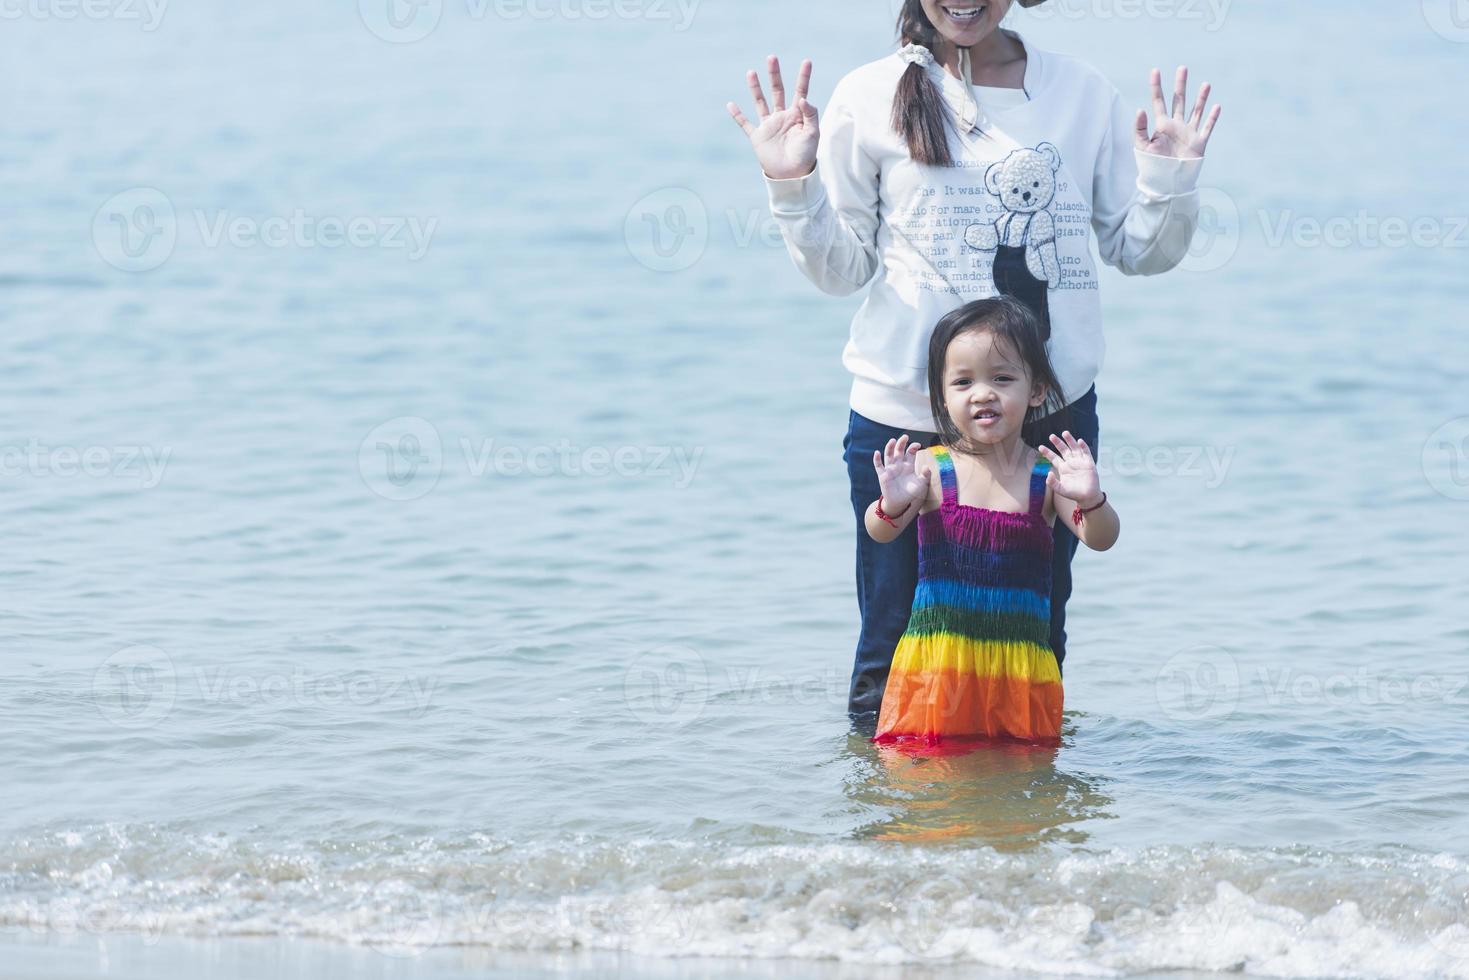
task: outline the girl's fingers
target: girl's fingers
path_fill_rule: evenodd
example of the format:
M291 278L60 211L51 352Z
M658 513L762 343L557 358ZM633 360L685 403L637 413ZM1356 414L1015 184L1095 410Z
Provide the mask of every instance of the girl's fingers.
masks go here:
M786 108L784 83L781 73L778 59L774 54L768 57L768 63L775 111L780 112Z
M1187 67L1180 65L1176 73L1174 94L1171 111L1172 118L1183 121L1186 103Z
M1145 110L1139 109L1136 115L1134 135L1135 135L1135 145L1139 148L1145 148L1149 142L1148 123L1148 118Z
M1153 109L1155 117L1160 118L1168 115L1167 109L1164 102L1161 85L1161 73L1159 69L1153 68L1150 74L1150 81Z
M762 121L771 114L757 74L753 69L747 73L747 81Z

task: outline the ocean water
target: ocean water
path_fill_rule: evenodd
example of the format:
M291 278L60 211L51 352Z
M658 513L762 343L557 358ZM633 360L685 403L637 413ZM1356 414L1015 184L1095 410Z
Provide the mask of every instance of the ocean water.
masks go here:
M1205 227L1184 268L1150 279L1104 276L1109 353L1098 387L1104 481L1124 525L1117 548L1077 556L1062 747L916 759L877 752L847 721L844 701L857 625L843 440L848 380L838 359L858 297L824 297L794 270L770 221L758 169L724 102L753 109L742 75L770 53L814 60L817 107L844 72L889 51L895 3L432 3L388 19L383 3L12 4L0 39L0 407L0 583L0 939L17 976L110 974L124 948L140 975L198 975L182 948L270 975L296 943L355 975L453 975L492 963L517 976L608 971L650 976L1080 975L1469 976L1469 360L1461 289L1469 264L1461 93L1469 72L1469 24L1446 3L1305 5L1064 2L1013 16L1037 45L1092 60L1142 107L1148 68L1187 62L1225 108L1204 169Z

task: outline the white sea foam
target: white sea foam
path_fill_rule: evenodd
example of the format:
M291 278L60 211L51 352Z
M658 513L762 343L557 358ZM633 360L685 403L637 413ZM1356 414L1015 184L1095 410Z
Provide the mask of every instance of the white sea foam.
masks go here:
M41 933L130 932L151 935L316 937L372 946L392 956L414 956L439 945L465 945L505 951L616 950L654 957L798 958L881 964L968 964L1060 974L1107 976L1172 969L1282 976L1469 977L1469 932L1465 920L1469 864L1447 855L1396 851L1341 853L1316 849L1168 848L1093 851L1057 848L1007 854L988 848L921 851L896 845L820 844L732 845L698 841L617 843L583 840L530 844L484 838L447 845L429 839L276 850L236 839L106 829L10 841L0 888L0 925Z

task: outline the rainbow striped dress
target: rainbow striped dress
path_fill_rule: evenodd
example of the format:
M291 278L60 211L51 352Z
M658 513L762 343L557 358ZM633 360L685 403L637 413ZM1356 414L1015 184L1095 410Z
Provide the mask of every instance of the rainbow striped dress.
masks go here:
M942 485L942 505L918 516L918 580L909 623L897 646L884 693L874 742L930 745L1009 738L1055 745L1059 740L1063 703L1061 675L1049 641L1053 530L1042 516L1049 462L1039 455L1031 474L1029 509L1024 513L960 505L954 467L948 446L932 446Z

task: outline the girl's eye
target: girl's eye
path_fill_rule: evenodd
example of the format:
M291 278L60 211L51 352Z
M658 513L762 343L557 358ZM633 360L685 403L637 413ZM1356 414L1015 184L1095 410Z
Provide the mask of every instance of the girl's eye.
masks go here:
M1002 376L997 376L995 380L1001 382L1007 382L1013 379L1009 376L1000 375Z

